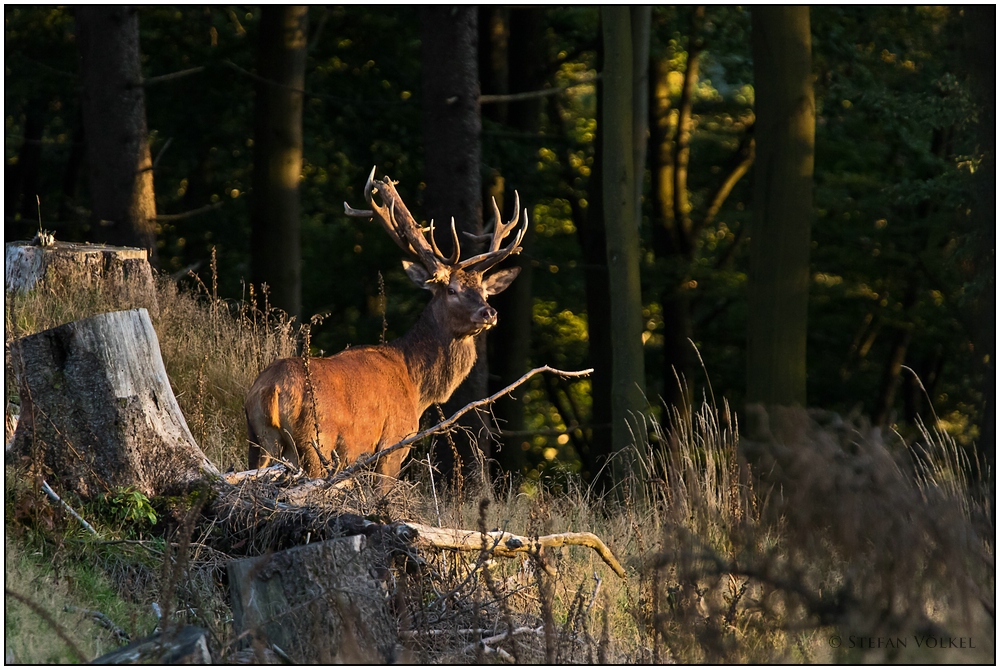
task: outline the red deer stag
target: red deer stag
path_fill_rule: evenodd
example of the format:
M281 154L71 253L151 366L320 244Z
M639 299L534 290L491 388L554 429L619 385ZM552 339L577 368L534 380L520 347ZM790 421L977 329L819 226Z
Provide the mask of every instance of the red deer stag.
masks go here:
M516 196L513 220L503 224L494 200L496 222L489 250L460 262L459 239L452 219L453 253L446 259L435 244L431 220L429 242L387 177L376 182L374 167L364 188L369 210L354 210L345 203L347 215L375 218L411 259L402 261L406 273L416 285L431 292L432 298L413 327L400 338L382 345L353 347L331 357L310 359L308 375L302 358L284 358L273 363L260 374L249 391L245 402L249 439L249 468L266 467L277 455L314 477L325 476L327 463L351 463L364 453L375 453L417 431L422 413L432 404L445 402L470 371L476 359L475 336L497 324L497 313L486 300L507 288L519 272L519 268L500 270L486 278L487 271L512 254L517 254L528 224L526 210L523 225L518 227L519 200ZM402 448L379 460L375 471L396 478L409 448ZM517 229L509 245L500 247L505 237ZM308 396L311 382L314 403ZM372 198L377 192L381 206Z

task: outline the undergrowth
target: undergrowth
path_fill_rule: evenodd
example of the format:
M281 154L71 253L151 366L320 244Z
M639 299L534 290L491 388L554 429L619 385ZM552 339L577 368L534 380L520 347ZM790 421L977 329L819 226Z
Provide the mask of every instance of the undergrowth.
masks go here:
M739 418L727 407L705 402L700 407L666 411L663 425L651 420L634 453L638 469L615 490L599 495L568 474L557 492L504 479L457 497L428 469L425 446L414 449L402 479L386 494L372 475L320 502L333 510L386 520L405 519L442 527L500 529L527 536L582 530L598 534L627 568L628 580L621 580L588 548L568 547L508 560L446 551L427 556L422 570L396 570L387 585L389 606L400 625L400 661L416 663L526 662L570 663L981 662L993 659L994 527L988 496L978 489L974 462L945 433L926 426L915 443L885 437L862 422L828 413L750 410ZM6 596L7 658L23 664L88 661L122 642L87 614L64 611L65 605L101 613L135 638L151 633L156 623L154 602L168 620L206 627L220 662L235 647L224 567L232 557L217 549L218 530L191 500L149 500L126 489L94 501L67 500L96 528L95 537L50 500L16 465L5 466L5 562ZM154 323L167 373L193 436L220 470L246 467L243 395L258 372L276 358L296 355L301 345L299 327L252 292L245 303L226 303L198 279L189 291L159 277ZM93 291L45 291L9 296L5 308L6 341L113 308L116 298ZM915 640L969 640L975 648L929 649ZM17 387L7 373L6 397L16 409Z

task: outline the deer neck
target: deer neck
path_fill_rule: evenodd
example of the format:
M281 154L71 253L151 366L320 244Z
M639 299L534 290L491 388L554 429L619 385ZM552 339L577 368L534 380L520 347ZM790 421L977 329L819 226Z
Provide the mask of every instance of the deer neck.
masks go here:
M446 402L460 383L466 378L475 363L477 356L475 336L468 336L457 339L446 334L429 309L424 311L416 324L405 335L387 345L400 351L404 356L411 380L419 391L420 414L432 404Z

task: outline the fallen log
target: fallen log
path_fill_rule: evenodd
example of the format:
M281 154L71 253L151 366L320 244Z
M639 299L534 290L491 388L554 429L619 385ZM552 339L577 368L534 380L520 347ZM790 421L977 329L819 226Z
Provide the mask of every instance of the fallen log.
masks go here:
M157 338L146 308L96 315L13 341L10 360L19 380L21 411L9 457L25 459L52 472L48 479L61 491L73 491L85 498L131 486L151 497L181 490L207 478L217 478L219 473L196 444L172 392L159 351Z

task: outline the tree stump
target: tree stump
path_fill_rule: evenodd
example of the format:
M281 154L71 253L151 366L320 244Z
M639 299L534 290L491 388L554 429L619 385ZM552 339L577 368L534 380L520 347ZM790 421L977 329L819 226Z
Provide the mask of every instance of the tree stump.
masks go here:
M158 341L146 308L97 315L13 341L10 358L19 380L21 411L10 455L29 459L34 466L42 465L64 491L71 490L85 498L131 485L150 497L184 489L195 481L219 474L195 442L173 394L160 355Z
M158 314L155 285L146 250L138 248L56 242L46 246L38 246L28 241L7 242L5 249L5 291L24 293L40 287L99 291L116 306L123 309L145 307L154 315Z
M244 559L227 564L235 634L251 629L253 639L279 648L296 663L392 663L396 657L397 627L390 617L383 588L372 576L375 552L369 547L365 536L358 535L296 547L257 558Z

